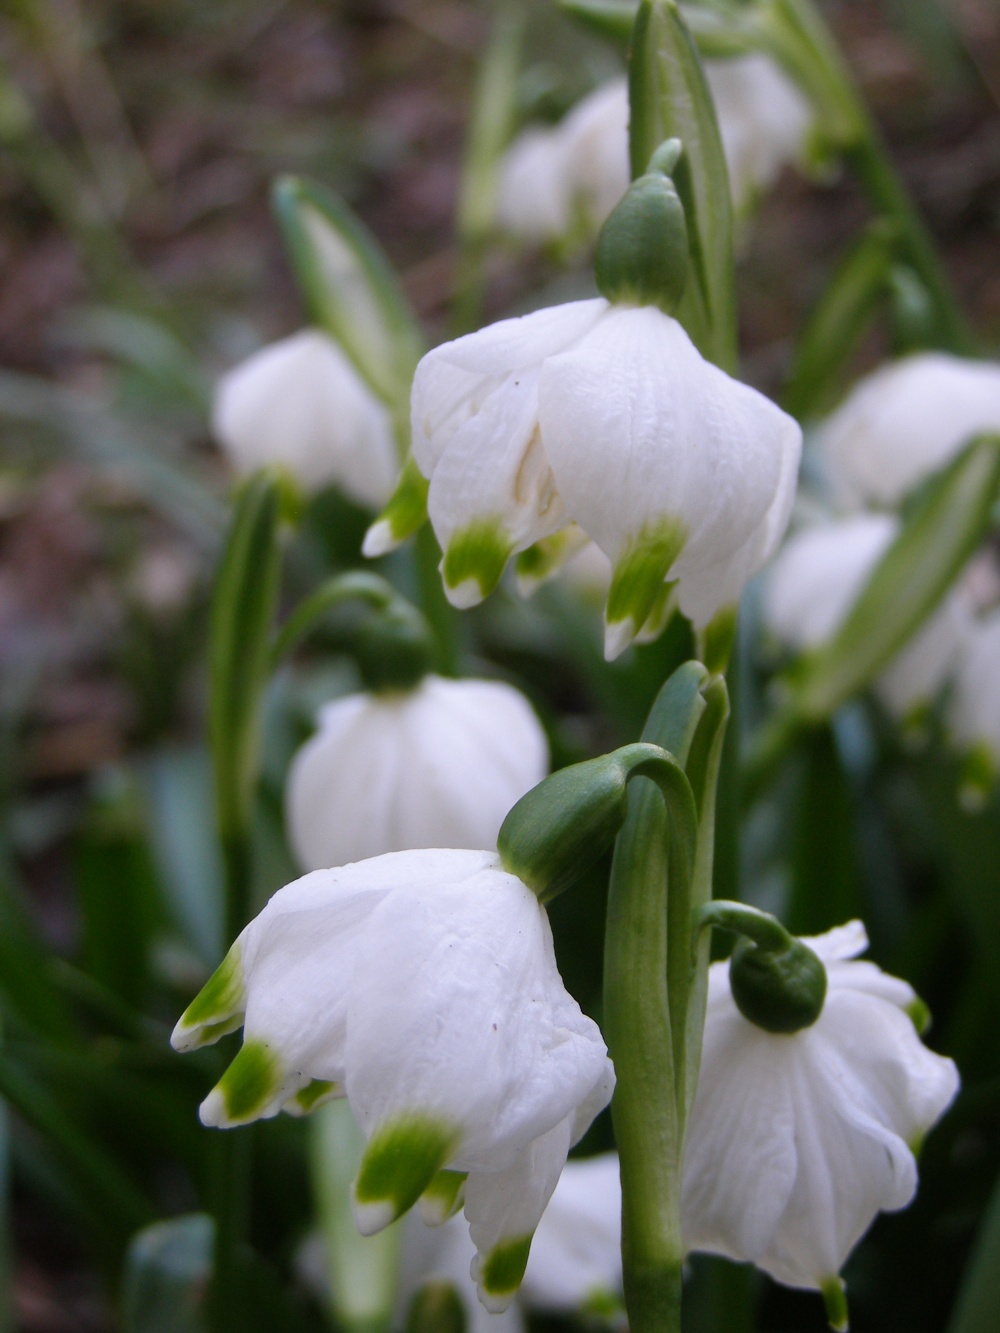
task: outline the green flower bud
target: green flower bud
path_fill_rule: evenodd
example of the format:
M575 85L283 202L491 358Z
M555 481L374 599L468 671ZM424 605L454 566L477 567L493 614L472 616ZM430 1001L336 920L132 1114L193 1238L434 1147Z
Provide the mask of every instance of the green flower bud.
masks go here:
M649 743L634 743L605 756L561 769L525 794L509 812L498 834L498 848L503 868L519 877L544 903L552 899L578 879L613 841L627 814L626 784L633 776L648 776L662 786L689 788L683 771L668 752Z
M606 221L598 238L595 256L595 276L599 292L613 303L657 306L670 316L677 308L686 285L689 263L689 241L684 209L670 176L683 148L679 140L671 138L655 151L645 174L635 180Z
M381 692L412 689L431 669L436 648L426 619L417 609L401 599L394 599L386 608L366 618L355 635L354 654L365 688L373 692Z
M735 947L730 964L730 985L735 1003L746 1019L769 1032L787 1034L809 1027L819 1018L826 997L827 979L824 964L813 951L794 937L788 936L787 946L779 949L766 948L747 938L742 938Z
M695 943L702 929L712 926L738 933L741 937L731 956L729 976L732 995L739 1010L747 1020L770 1032L789 1034L813 1025L822 1013L827 987L826 970L820 957L803 942L790 934L775 917L746 904L713 899L697 909L693 917Z

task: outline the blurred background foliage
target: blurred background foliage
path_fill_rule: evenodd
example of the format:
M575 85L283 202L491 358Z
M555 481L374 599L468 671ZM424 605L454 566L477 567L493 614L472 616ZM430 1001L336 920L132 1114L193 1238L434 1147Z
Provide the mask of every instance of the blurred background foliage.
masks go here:
M129 1238L154 1219L195 1212L210 1194L211 1146L194 1109L221 1066L214 1051L181 1061L166 1045L170 1024L222 951L222 910L205 729L207 603L226 520L228 479L207 432L211 384L220 372L304 318L267 200L272 177L290 171L330 184L353 205L385 248L431 340L444 337L459 258L454 223L469 105L495 7L465 0L5 0L0 10L0 801L0 1330L48 1333L197 1328L175 1297L203 1280L197 1234L146 1241L121 1279ZM958 775L937 749L910 752L873 704L855 700L803 738L766 793L739 816L739 793L726 792L719 886L782 913L795 931L818 932L857 913L867 920L878 962L913 981L936 1014L930 1041L958 1059L965 1090L924 1151L919 1199L910 1211L880 1220L847 1269L857 1330L943 1330L964 1277L979 1274L952 1333L989 1333L982 1274L999 1267L1000 1155L1000 808L967 815L956 803ZM824 5L984 346L1000 342L1000 12L991 0L832 0ZM503 594L461 619L456 659L463 673L503 675L527 691L547 725L557 766L635 738L657 685L692 649L684 627L606 667L596 614L555 585L527 604ZM739 265L742 375L772 395L781 392L796 334L868 211L847 174L820 190L788 172L743 236ZM264 1328L321 1328L323 1315L295 1278L295 1255L312 1217L302 1124L283 1118L252 1131L257 1155L248 1280ZM254 866L258 900L294 875L280 816L283 773L319 702L357 685L333 627L277 678L269 694ZM614 54L547 5L528 6L518 113L553 117L615 69ZM820 1304L717 1261L695 1261L687 1316L692 1331L821 1329ZM329 571L354 565L367 516L330 493L313 501L287 554L284 596L290 605ZM598 1017L605 865L551 911L568 987ZM589 291L590 277L497 246L486 255L485 312L488 318ZM769 706L748 598L737 684L740 730L747 735ZM861 346L853 370L875 364L889 344L877 326ZM412 552L382 562L404 591L417 583ZM601 1122L585 1147L609 1143Z

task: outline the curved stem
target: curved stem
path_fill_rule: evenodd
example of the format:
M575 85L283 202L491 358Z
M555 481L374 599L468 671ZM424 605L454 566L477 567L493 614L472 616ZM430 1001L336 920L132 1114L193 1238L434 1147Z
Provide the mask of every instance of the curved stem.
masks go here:
M384 609L399 596L387 581L372 573L355 571L332 577L301 602L287 619L275 637L271 651L271 665L272 671L330 609L349 601L361 601L376 609Z
M693 914L693 940L696 944L703 929L714 927L720 928L745 936L765 951L784 951L795 943L795 939L775 917L746 904L721 900L716 900L701 905Z
M686 798L664 800L660 790L642 786L630 793L628 816L616 843L609 894L605 954L605 1032L618 1079L612 1110L622 1174L624 1287L631 1333L680 1333L683 1248L680 1223L681 1120L675 1074L678 1063L668 991L668 899L672 894L690 919L692 848L685 835L690 829ZM708 676L701 664L689 663L674 674L662 689L642 738L670 751L678 763L685 763L704 704L700 691Z

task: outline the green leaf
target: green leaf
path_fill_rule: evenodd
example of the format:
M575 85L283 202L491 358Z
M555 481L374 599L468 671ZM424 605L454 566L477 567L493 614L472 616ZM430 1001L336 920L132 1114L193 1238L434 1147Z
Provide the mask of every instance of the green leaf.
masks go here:
M407 411L412 373L424 349L424 341L408 303L387 260L374 238L337 195L317 184L286 175L275 182L273 203L310 318L339 343L373 391L399 413Z
M787 411L801 420L822 413L832 405L851 356L885 295L899 235L893 224L879 220L870 225L842 258L801 334L783 397L783 405Z
M965 1271L951 1319L947 1327L947 1333L994 1333L1000 1302L1000 1179L998 1179Z
M668 138L680 138L684 150L672 178L684 206L693 272L676 315L705 357L731 372L736 363L736 320L732 210L728 174L713 103L692 37L674 0L643 0L636 19L629 69L630 151L633 178L643 173L655 149Z
M800 718L814 722L830 716L841 703L865 686L908 640L943 597L969 558L988 534L1000 479L1000 435L978 436L928 487L905 519L901 531L873 573L871 579L833 640L803 664L792 702L792 711Z
M59 1100L0 1047L0 1094L17 1114L50 1143L75 1188L100 1218L104 1237L112 1247L122 1242L128 1233L149 1220L152 1214L151 1205L131 1179L124 1173L118 1163L66 1114Z
M206 1333L205 1293L211 1270L214 1239L214 1221L206 1214L193 1214L155 1223L137 1233L131 1241L126 1255L121 1298L122 1333Z
M558 7L596 34L612 41L624 48L630 40L639 5L636 0L558 0Z
M463 164L456 223L459 237L464 243L476 243L492 231L495 216L499 161L512 132L517 108L517 80L524 20L512 9L502 9L495 22L480 71L472 108Z
M210 686L210 735L216 782L216 801L219 829L222 837L244 837L250 825L252 803L259 769L259 718L262 696L269 672L271 636L280 578L279 520L280 512L280 480L272 473L262 471L249 479L239 493L213 600L209 652Z
M208 753L200 747L162 749L150 756L141 773L149 815L151 844L168 907L180 930L207 966L215 966L224 950L223 929L223 872L212 817L212 773Z
M151 940L162 911L159 883L145 832L143 813L134 781L123 771L105 773L97 783L75 848L75 880L81 913L83 955L86 972L133 1008L140 1008L145 998Z

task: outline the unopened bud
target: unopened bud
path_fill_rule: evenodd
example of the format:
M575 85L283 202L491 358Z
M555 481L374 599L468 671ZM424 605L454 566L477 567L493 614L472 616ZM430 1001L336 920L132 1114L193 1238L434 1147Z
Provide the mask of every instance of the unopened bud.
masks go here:
M662 144L653 155L645 174L635 180L605 223L598 238L595 259L595 276L599 291L611 302L657 306L670 316L677 308L686 285L689 263L689 241L684 209L670 176L683 148L679 140L671 139Z
M544 903L552 899L577 880L612 842L620 829L627 813L627 782L634 776L648 776L658 783L687 783L671 754L649 743L634 743L605 756L567 767L548 777L522 797L509 812L498 834L498 848L503 868L519 877Z

